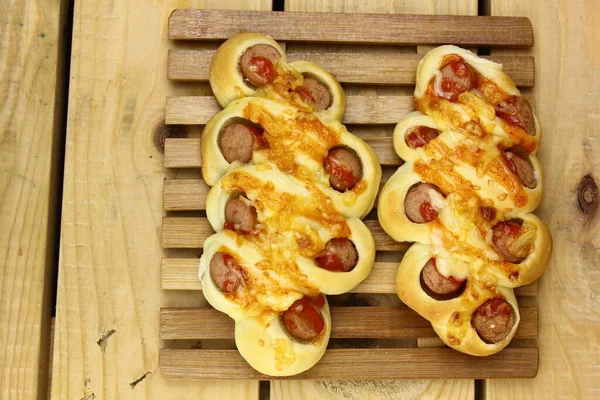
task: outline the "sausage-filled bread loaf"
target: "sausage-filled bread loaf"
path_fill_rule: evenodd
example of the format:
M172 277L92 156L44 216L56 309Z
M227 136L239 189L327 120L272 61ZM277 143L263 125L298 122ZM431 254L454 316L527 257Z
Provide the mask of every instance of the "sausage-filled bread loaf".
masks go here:
M206 201L207 218L216 233L205 240L199 274L205 296L211 305L235 319L235 340L239 351L252 367L267 375L286 376L301 373L317 363L327 348L332 323L325 294L341 294L352 289L368 276L374 263L375 249L372 234L361 220L372 208L381 178L381 167L372 149L345 129L340 121L344 112L345 98L342 89L333 76L314 63L299 61L288 64L282 48L267 35L241 34L228 39L218 50L211 65L210 82L216 97L224 109L209 121L203 132L201 142L202 171L205 181L212 186Z
M498 64L478 57L469 51L453 46L442 46L429 51L418 64L415 100L418 111L410 114L395 127L393 140L395 151L405 162L383 187L379 200L378 216L383 229L397 241L416 241L403 258L397 274L396 287L401 300L431 322L434 329L447 345L462 352L479 356L494 354L504 348L515 334L519 321L519 310L512 288L533 282L544 272L551 252L552 240L546 225L531 213L541 201L542 187L541 166L536 156L542 131L529 103Z

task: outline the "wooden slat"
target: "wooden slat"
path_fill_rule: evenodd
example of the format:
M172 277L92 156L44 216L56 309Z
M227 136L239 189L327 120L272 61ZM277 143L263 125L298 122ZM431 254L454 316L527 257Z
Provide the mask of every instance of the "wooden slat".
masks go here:
M396 124L406 115L415 109L413 96L346 96L346 110L342 123L347 124ZM188 125L204 125L222 109L213 96L184 96L167 98L165 124Z
M196 217L163 217L162 248L201 248L205 239L214 232L206 218ZM411 245L408 243L400 243L395 241L383 231L378 221L374 220L366 220L365 223L372 233L375 241L376 249L380 251L404 251Z
M332 329L331 338L434 338L438 337L428 321L411 309L405 306L395 307L374 306L372 307L331 307ZM205 308L162 308L160 314L160 337L164 340L200 339L234 339L234 321L225 314L218 311L211 307ZM538 338L537 324L538 319L536 307L520 307L521 320L514 338Z
M185 210L206 210L206 197L210 188L203 180L177 179L168 179L164 181L163 196L163 203L164 209L168 211Z
M164 166L167 168L201 168L200 139L194 138L166 138L164 146Z
M65 45L70 35L69 22L66 17L70 1L64 0L41 1L21 0L2 0L0 6L0 399L48 399L49 363L49 349L51 345L51 321L57 272L56 245L60 238L57 227L60 213L59 197L61 193L64 140L65 103L67 99L65 68Z
M288 61L307 60L319 64L334 75L340 83L390 85L415 85L417 63L423 56L416 54L386 53L344 53L332 52L324 53L314 52L287 52ZM208 81L210 64L216 50L192 50L170 49L168 57L168 79L182 81ZM517 86L531 87L535 84L534 58L530 56L500 57L493 57L493 61L504 64L504 70L514 81Z
M241 32L259 32L272 36L275 40L292 41L338 43L354 43L407 45L452 43L457 45L516 46L533 47L533 35L531 22L526 18L467 16L450 16L416 15L321 13L266 12L242 11L194 10L174 10L169 19L169 38L174 39L203 40L223 40Z
M161 279L161 285L162 289L171 290L202 290L198 275L198 264L199 260L194 258L165 258L162 260ZM375 262L373 269L369 276L355 288L349 292L356 293L383 293L392 294L396 293L395 286L395 278L399 262ZM524 286L515 289L515 295L523 297L529 297L537 295L537 282Z
M396 124L409 113L415 110L413 96L346 96L346 110L342 122L346 124L364 125L369 124ZM204 125L222 109L213 96L183 96L167 98L165 124L184 125ZM534 108L536 103L529 96L525 96Z
M418 349L410 348L368 348L366 349L329 349L318 363L308 371L292 377L292 379L372 380L407 379L437 379L534 378L537 372L538 362L538 350L534 348L506 348L497 354L487 357L473 357L445 348ZM237 350L197 350L161 349L160 354L161 373L168 379L286 379L262 375L250 367Z
M200 139L192 138L169 138L165 140L164 162L166 168L200 168L201 164ZM393 146L392 137L367 137L363 139L375 152L381 165L385 165L398 166L402 164L402 161L395 152Z

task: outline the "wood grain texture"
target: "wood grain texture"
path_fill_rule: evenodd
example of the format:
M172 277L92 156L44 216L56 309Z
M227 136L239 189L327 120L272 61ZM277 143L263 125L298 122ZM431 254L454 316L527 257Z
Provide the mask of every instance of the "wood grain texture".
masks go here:
M415 110L413 95L385 96L363 95L346 95L346 110L342 122L346 124L366 125L381 124L396 124L409 113ZM213 96L183 96L181 97L171 97L167 99L166 108L166 123L173 125L204 125L222 109ZM535 102L530 97L526 96L533 105Z
M58 204L57 199L61 165L60 160L61 154L63 106L63 80L66 0L7 0L0 5L0 399L43 399L47 397L52 297L52 284L56 272L55 249Z
M372 53L306 52L291 52L286 54L289 61L305 60L317 63L333 74L340 83L387 85L415 85L417 63L423 57L417 54L395 53ZM168 77L173 80L190 81L208 81L211 59L217 51L211 50L198 50L170 49L168 59ZM534 58L529 56L518 57L503 57L499 56L491 59L504 65L504 70L514 81L517 86L530 87L534 85Z
M240 380L223 385L219 382L167 382L159 369L159 308L167 306L201 306L206 304L196 292L162 292L160 286L160 262L165 254L161 247L160 228L163 214L162 189L165 174L161 151L156 147L154 138L164 129L164 105L166 96L207 95L211 92L206 84L174 85L166 78L167 51L172 45L167 36L168 16L174 7L223 7L271 9L271 1L179 1L150 2L143 0L108 2L101 0L75 1L65 168L57 305L52 378L52 399L238 399L257 400L259 383Z
M342 121L345 124L395 124L407 114L415 110L413 96L359 96L347 95L346 100L346 111ZM172 97L167 99L166 112L166 123L182 125L205 125L221 108L213 96L187 96L185 97Z
M165 258L162 260L161 275L161 285L162 289L171 290L201 290L201 284L198 278L198 266L199 260L195 258ZM356 287L349 292L354 293L374 293L395 294L395 278L399 262L382 262L376 261L370 274L367 278ZM537 295L537 282L514 289L516 296L523 297L531 297Z
M536 212L548 225L553 236L554 249L549 266L539 283L540 336L538 342L540 353L540 366L538 376L532 380L496 380L486 382L485 390L486 400L525 398L595 399L600 398L600 292L600 242L599 215L585 215L578 206L577 189L582 178L589 173L598 184L600 177L600 141L598 131L600 104L596 99L600 88L600 32L597 28L600 23L600 3L592 1L555 1L549 8L547 2L536 0L526 2L511 0L503 2L492 2L492 13L496 15L521 15L530 17L536 32L536 44L531 52L536 58L537 85L533 91L538 101L537 115L544 131L539 154L545 178L544 199ZM493 52L504 55L509 52Z
M422 44L442 44L451 43L462 45L533 46L533 34L530 22L524 18L500 18L461 16L357 14L344 13L334 14L288 13L232 12L205 10L177 10L170 16L169 35L170 39L207 40L226 39L239 32L260 32L272 36L275 40L292 41L337 43L394 44L399 45Z
M351 339L356 338L373 338L377 339L388 338L434 338L438 337L428 321L407 306L395 307L379 306L375 307L331 307L332 327L331 338ZM160 335L162 340L202 339L234 339L234 321L225 314L210 307L205 308L163 308L160 312ZM520 307L521 320L514 338L537 338L538 334L537 326L538 318L536 307Z
M475 357L462 354L450 349L435 348L427 349L395 348L384 349L380 348L372 349L329 349L317 365L306 372L292 377L292 379L333 379L337 380L402 379L422 379L426 377L437 379L452 379L533 377L537 371L538 357L538 350L534 348L508 348L492 356L486 357ZM163 349L160 353L163 374L168 379L213 379L225 377L229 379L263 379L274 378L262 375L250 367L237 350L195 350Z
M202 248L205 239L209 236L214 233L207 219L202 217L163 217L162 240L162 245L164 249L173 248ZM383 230L377 220L365 220L365 224L372 232L375 242L376 251L406 251L410 245L409 243L400 243L395 241L388 235Z

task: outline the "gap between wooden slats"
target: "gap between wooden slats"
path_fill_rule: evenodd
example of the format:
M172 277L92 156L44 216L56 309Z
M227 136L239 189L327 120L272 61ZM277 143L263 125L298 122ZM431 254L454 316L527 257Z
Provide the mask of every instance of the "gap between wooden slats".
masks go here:
M529 47L533 46L533 34L531 22L528 18L518 17L451 16L385 14L275 12L216 10L174 10L169 19L169 38L184 40L223 40L241 32L259 32L272 36L275 40L312 42L401 45L436 44L451 43L464 46L510 46Z
M202 290L201 284L198 277L198 266L199 260L196 258L163 258L161 270L161 288L167 290ZM395 281L396 273L398 268L399 262L375 262L373 269L368 277L356 287L349 292L354 293L371 293L396 294ZM515 289L515 295L522 297L529 297L537 295L537 281L535 282Z
M163 217L162 248L202 248L204 240L214 232L207 219L202 217ZM405 251L411 245L408 243L400 243L395 241L384 232L377 220L365 220L365 224L373 234L376 250L381 251Z
M378 339L397 338L434 338L438 336L432 328L431 323L406 306L394 307L376 306L378 307L331 307L332 327L331 338L349 339L354 338L374 338ZM162 308L160 312L160 338L164 340L209 339L234 339L234 322L229 316L210 307L206 308ZM538 320L537 307L519 307L521 319L514 338L537 338L538 334L537 326Z
M195 350L161 349L159 362L162 374L168 379L311 379L334 380L380 380L403 379L475 379L498 378L534 378L538 368L538 348L506 348L497 354L487 357L476 357L463 354L452 349L442 348L424 348L420 349L408 348L328 349L319 363L304 373L286 378L273 377L260 374L247 364L237 350Z
M304 60L315 62L333 74L340 83L387 85L415 85L417 63L423 56L419 54L369 53L331 53L291 52L286 54L289 62ZM168 79L182 81L208 81L210 65L216 50L190 50L170 49L168 56ZM533 56L523 56L505 57L493 57L493 61L503 64L505 73L511 77L517 86L528 87L534 86L535 81L534 60ZM489 59L492 57L483 57Z
M346 111L342 123L349 124L363 125L368 124L396 124L409 113L415 110L413 96L366 96L357 95L353 96L346 96ZM186 125L204 125L222 109L213 96L184 96L167 98L165 124ZM525 96L529 101L535 107L532 97Z

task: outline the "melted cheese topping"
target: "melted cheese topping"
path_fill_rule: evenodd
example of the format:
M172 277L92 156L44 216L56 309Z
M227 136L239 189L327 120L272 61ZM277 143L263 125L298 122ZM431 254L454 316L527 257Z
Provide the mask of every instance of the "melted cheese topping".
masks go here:
M299 268L297 261L301 258L313 259L324 250L328 239L338 237L349 237L351 232L345 218L337 211L328 197L310 182L304 182L276 173L270 174L270 180L266 181L243 170L234 170L221 179L221 189L228 194L243 191L256 210L260 228L256 234L240 235L230 230L230 234L235 236L240 248L249 245L261 255L261 261L253 265L257 273L249 274L244 286L235 292L226 295L230 300L253 310L259 310L263 313L280 312L285 310L298 298L303 294L314 296L319 293L318 288L309 284L306 277ZM277 167L266 165L261 166L265 170ZM276 276L279 282L272 282ZM297 293L290 295L290 291Z
M438 212L438 220L430 232L438 269L441 275L487 283L477 288L471 284L466 291L477 297L484 292L495 292L494 279L486 271L489 267L510 278L518 274L518 266L504 261L491 244L491 229L511 208L501 209L493 220L485 221L479 208L490 205L490 201L479 197L482 188L473 183L471 177L486 178L489 186L501 189L498 200L510 198L516 207L525 206L529 198L518 176L510 170L504 160L502 150L509 146L498 133L497 121L500 121L512 144L522 146L528 154L536 149L537 141L523 129L496 117L493 106L511 97L505 91L470 65L477 75L479 85L471 91L460 94L455 102L436 96L436 87L441 87L442 72L435 70L423 97L416 99L417 109L432 117L438 126L451 133L443 140L433 140L423 147L422 157L414 162L414 170L423 180L439 187L448 197L442 202L434 198L431 203ZM525 222L520 236L514 245L532 250L536 235L535 226ZM454 326L460 325L461 317L457 317ZM463 334L454 331L455 337L460 338ZM455 58L460 56L452 54L445 57Z

